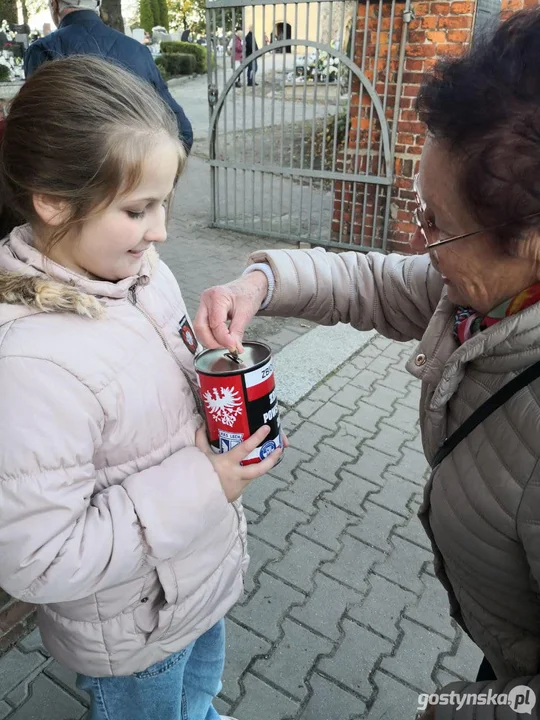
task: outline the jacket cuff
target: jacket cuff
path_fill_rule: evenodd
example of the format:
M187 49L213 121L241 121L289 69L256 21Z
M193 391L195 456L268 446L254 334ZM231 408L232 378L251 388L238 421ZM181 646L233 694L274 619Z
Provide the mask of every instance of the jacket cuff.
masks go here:
M266 309L271 302L275 286L275 277L269 265L265 263L256 263L247 267L241 275L244 276L255 271L260 271L264 273L268 282L268 290L265 298L261 304L260 310Z

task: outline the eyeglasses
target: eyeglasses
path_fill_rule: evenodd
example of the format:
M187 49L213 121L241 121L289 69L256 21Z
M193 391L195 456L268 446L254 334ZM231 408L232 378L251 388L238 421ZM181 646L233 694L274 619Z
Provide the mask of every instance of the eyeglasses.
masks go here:
M462 239L468 238L485 232L489 232L498 229L511 225L515 220L491 226L485 228L439 240L433 240L433 236L439 231L434 223L426 219L425 214L425 204L420 196L418 182L418 174L414 178L413 187L416 197L416 202L417 206L414 212L414 220L420 231L424 241L425 248L429 249L447 244ZM540 216L540 211L518 218L518 220L526 220L535 217Z

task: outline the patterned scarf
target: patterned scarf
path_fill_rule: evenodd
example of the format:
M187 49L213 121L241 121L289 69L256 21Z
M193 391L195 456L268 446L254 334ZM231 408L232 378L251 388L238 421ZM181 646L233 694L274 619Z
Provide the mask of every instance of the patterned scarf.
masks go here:
M503 302L484 316L478 313L471 308L459 306L456 311L454 326L454 334L460 346L478 332L486 329L496 324L506 317L513 315L527 308L540 301L540 282L523 291L514 297Z

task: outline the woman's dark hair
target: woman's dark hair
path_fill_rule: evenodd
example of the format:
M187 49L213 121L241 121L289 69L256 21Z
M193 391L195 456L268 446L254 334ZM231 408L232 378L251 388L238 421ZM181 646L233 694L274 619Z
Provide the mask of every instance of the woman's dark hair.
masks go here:
M175 116L150 85L118 66L95 57L85 56L72 56L43 64L23 86L9 108L0 136L0 238L22 222L39 223L34 207L33 198L35 194L45 194L67 202L71 212L65 223L50 236L47 251L73 228L80 227L84 220L110 203L119 192L128 193L139 183L146 156L165 135L177 146L179 175L185 163L185 153L179 138Z
M417 101L417 108L431 135L444 143L460 163L460 195L482 228L509 222L508 227L495 231L494 235L503 241L517 239L529 228L540 228L540 216L526 220L526 216L540 211L540 8L518 13L499 27L494 34L477 45L463 57L441 63L422 86Z

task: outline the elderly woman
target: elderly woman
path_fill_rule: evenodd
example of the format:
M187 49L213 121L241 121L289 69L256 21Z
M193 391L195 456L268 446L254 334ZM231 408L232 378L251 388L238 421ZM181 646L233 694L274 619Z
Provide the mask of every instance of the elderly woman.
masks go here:
M540 360L540 10L517 14L500 28L490 41L462 58L444 64L424 83L417 104L428 133L416 182L418 228L411 243L414 256L348 253L328 254L321 249L257 252L240 280L205 291L195 324L201 341L210 346L241 347L242 332L255 313L306 318L322 324L348 323L361 330L375 329L389 339L420 341L406 368L422 382L420 417L424 452L433 469L420 515L433 544L437 574L449 593L451 613L486 655L476 684L455 683L443 690L474 694L503 693L523 684L540 695L540 393L539 368L521 379L522 390L511 386L510 398L500 398L497 391ZM515 718L526 702L513 694L507 707L468 704L461 709L440 706L430 708L425 717L473 719ZM461 427L460 441L435 457L445 440ZM475 410L482 407L479 425L463 425ZM483 405L494 396L500 407Z

